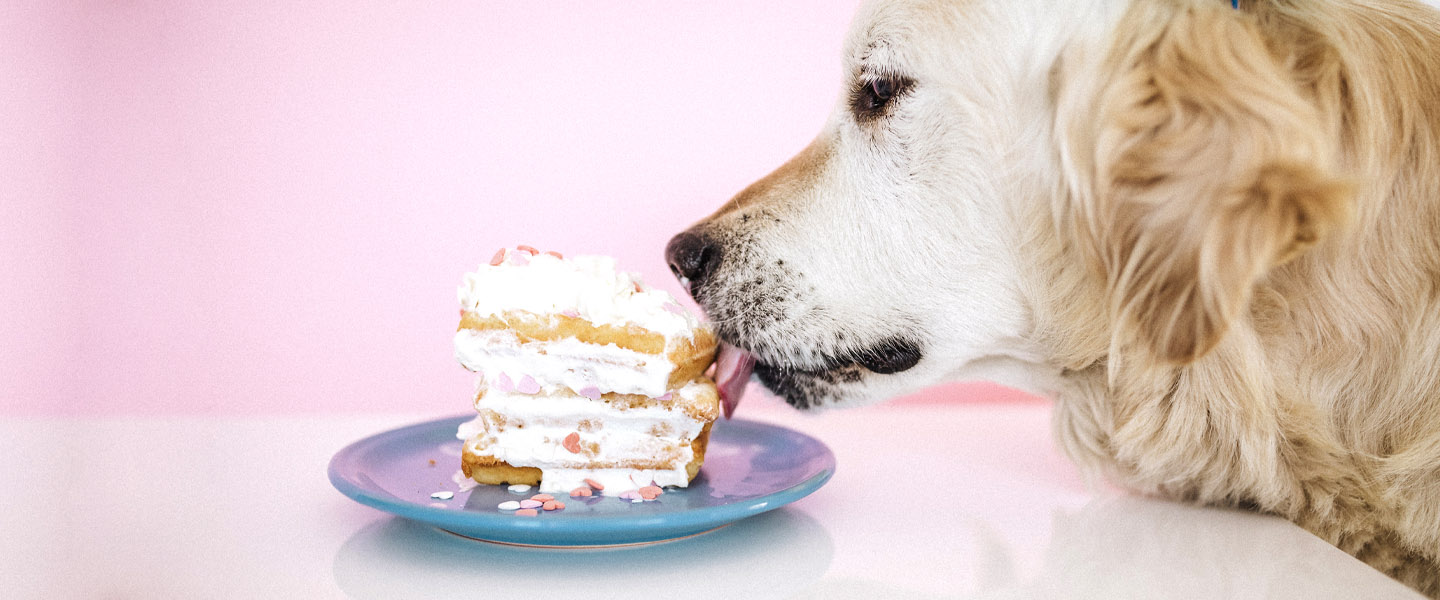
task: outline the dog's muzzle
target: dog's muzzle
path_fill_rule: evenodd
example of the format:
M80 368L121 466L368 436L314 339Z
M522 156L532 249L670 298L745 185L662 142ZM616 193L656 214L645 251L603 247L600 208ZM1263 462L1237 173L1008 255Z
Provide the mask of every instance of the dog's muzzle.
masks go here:
M746 341L735 339L722 339L713 376L727 417L735 409L753 372L759 375L762 383L798 407L814 406L813 397L821 384L855 383L861 379L860 367L878 375L894 374L913 368L924 354L920 343L898 335L884 338L861 349L853 350L824 358L822 367L805 369L783 364L758 364L754 355L739 346ZM665 254L669 267L693 298L703 306L709 305L709 295L724 292L711 285L724 257L723 245L702 228L696 227L676 235L667 244Z

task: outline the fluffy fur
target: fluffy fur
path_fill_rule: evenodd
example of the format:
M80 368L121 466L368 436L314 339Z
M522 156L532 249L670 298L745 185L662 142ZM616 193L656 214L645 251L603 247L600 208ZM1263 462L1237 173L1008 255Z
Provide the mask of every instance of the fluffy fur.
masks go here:
M1440 597L1440 158L1440 17L1411 1L1247 0L1235 11L1227 0L916 0L866 5L857 18L845 51L846 88L827 126L810 148L693 228L714 240L723 255L713 273L691 291L717 321L720 337L756 354L760 380L800 408L871 402L945 380L986 378L1053 395L1057 439L1076 462L1135 490L1198 503L1247 507L1284 516L1418 590ZM887 375L860 366L898 341L921 349L915 367Z

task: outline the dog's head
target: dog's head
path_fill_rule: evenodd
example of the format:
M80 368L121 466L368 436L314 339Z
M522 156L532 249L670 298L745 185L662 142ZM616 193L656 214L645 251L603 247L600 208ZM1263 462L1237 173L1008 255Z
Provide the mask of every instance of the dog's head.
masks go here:
M1318 116L1244 18L1196 0L1122 9L993 0L873 3L860 10L844 52L845 87L827 126L808 148L672 241L666 251L672 268L715 323L722 341L752 356L759 381L797 407L867 403L949 379L986 378L1016 384L1131 348L1156 361L1192 361L1213 347L1248 302L1251 286L1273 266L1296 255L1342 217L1342 190L1323 174L1331 157ZM749 376L743 368L722 369L716 379L732 378ZM721 366L737 363L726 348Z

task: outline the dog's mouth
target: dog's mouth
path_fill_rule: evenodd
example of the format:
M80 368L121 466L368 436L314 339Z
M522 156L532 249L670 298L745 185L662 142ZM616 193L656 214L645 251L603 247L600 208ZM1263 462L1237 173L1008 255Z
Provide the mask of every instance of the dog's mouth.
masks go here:
M811 408L823 403L821 398L834 396L839 385L858 383L867 371L885 376L907 370L919 363L923 353L919 344L905 337L891 337L850 355L824 358L820 367L806 368L774 362L759 361L754 354L728 342L721 342L714 375L725 416L729 418L739 403L752 374L772 392L784 398L788 403L797 408Z

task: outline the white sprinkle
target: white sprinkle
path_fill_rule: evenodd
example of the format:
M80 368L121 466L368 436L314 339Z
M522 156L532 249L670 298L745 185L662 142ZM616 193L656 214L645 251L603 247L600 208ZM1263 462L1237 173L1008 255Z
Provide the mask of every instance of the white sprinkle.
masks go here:
M501 510L516 510L520 508L520 503L517 501L506 501L498 504L497 508Z
M436 502L434 503L430 503L429 506L437 508L445 508L448 506L447 505L443 503Z
M441 500L449 500L454 497L454 493L449 491L439 491L431 494L430 498Z
M633 503L639 503L644 502L644 499L640 497L637 497L630 500Z
M514 485L510 485L507 489L511 492L518 493L524 493L530 491L532 488L532 486L523 484L518 484Z

